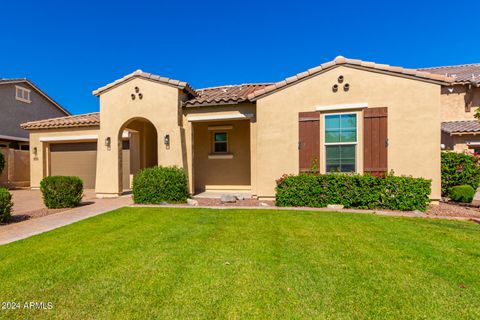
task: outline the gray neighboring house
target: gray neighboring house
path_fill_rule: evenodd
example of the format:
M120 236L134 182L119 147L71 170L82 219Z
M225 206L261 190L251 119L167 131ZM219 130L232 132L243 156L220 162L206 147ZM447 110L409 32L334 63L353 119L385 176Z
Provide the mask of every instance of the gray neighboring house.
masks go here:
M29 138L28 132L20 127L21 123L32 121L71 115L68 111L50 97L36 86L29 80L24 78L18 79L8 79L0 78L0 147L18 149L28 150Z

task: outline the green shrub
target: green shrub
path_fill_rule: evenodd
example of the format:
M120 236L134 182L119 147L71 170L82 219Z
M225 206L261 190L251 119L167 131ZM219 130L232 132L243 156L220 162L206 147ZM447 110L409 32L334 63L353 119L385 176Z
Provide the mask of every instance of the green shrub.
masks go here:
M463 185L470 185L475 191L480 184L480 163L478 158L472 155L448 151L441 152L441 168L442 190L442 196L449 196L449 190L451 187Z
M11 215L11 209L13 205L12 201L12 197L8 189L4 188L0 188L0 223L6 222L10 219Z
M51 209L58 208L68 208L78 206L83 196L83 181L79 177L73 176L48 176L41 181L40 186L43 196L43 200L46 207Z
M469 185L462 185L458 186L455 186L449 189L449 196L453 201L458 202L467 203L471 203L475 194L475 189L474 189Z
M176 167L152 167L140 171L133 179L133 199L135 203L150 204L158 204L162 202L172 202L176 203L185 202L189 196L187 175L183 169Z
M286 206L325 207L329 204L340 204L347 208L372 209L413 210L425 211L430 200L429 196L431 192L431 180L401 176L386 175L384 178L367 175L328 174L324 175L301 174L299 175L286 175L277 181L276 194L276 206Z
M0 175L1 175L5 167L5 159L3 154L0 150Z

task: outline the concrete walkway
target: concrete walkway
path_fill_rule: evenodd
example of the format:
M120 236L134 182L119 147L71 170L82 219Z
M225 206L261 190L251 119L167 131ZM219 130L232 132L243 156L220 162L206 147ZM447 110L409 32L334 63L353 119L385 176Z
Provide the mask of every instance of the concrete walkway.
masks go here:
M132 204L131 196L128 195L117 198L109 199L89 199L90 204L82 206L58 213L39 218L34 219L2 226L0 226L0 245L6 244L48 231L94 216Z

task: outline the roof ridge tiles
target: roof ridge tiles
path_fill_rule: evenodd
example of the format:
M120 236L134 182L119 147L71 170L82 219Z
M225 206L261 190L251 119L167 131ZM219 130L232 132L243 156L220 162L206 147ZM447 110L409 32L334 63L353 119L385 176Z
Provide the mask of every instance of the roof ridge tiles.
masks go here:
M429 67L417 68L417 70L427 70L438 69L453 68L464 67L475 66L479 66L480 68L480 63L471 63L467 64L451 65L441 66Z
M247 83L237 84L221 85L209 87L207 87L195 89L195 91L208 90L212 90L222 88L231 87L250 86L270 85L274 83L275 82L263 82L259 83Z

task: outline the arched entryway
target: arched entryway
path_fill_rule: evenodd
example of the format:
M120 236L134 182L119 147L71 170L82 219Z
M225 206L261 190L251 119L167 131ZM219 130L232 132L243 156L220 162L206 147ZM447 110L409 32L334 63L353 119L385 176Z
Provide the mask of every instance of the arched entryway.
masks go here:
M120 129L118 134L119 136L119 153L118 157L119 161L119 178L120 190L127 191L131 188L133 177L139 170L150 167L158 166L158 135L155 126L148 120L144 118L134 118L126 122Z

